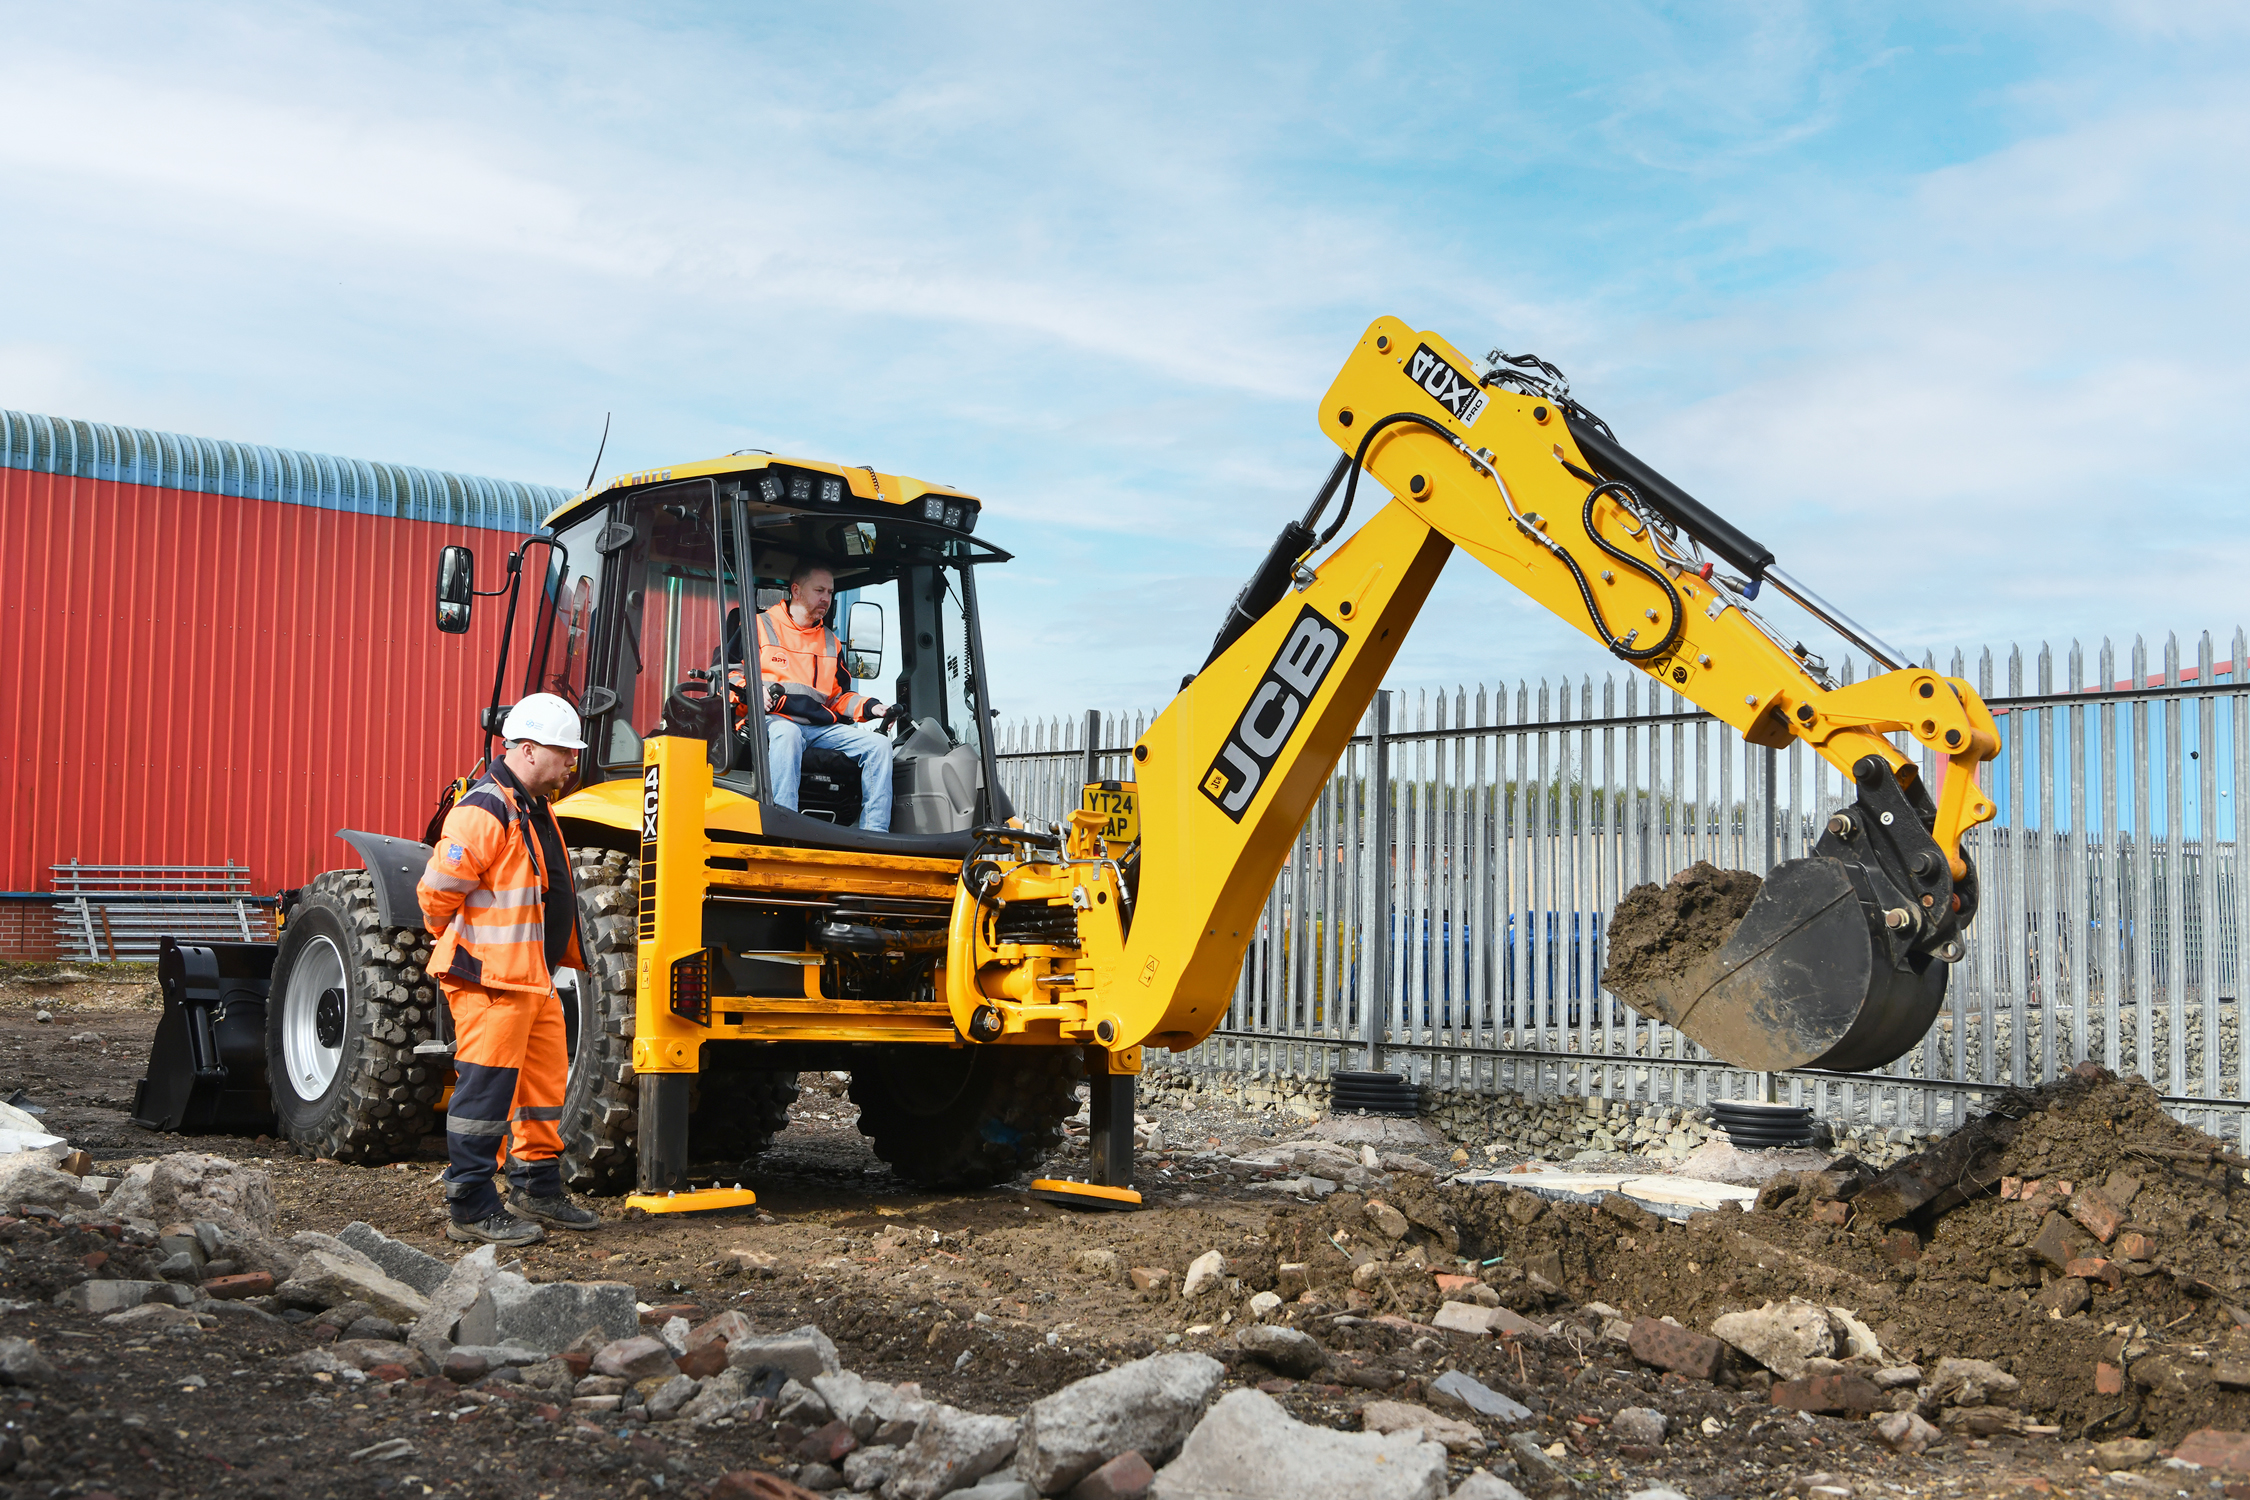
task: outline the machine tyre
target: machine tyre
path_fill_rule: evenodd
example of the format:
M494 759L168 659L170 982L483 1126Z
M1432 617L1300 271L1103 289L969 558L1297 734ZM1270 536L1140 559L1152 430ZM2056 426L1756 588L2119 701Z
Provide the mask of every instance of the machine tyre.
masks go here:
M564 1179L570 1190L599 1196L631 1192L636 1177L638 1088L631 1058L636 1025L638 862L616 850L581 849L571 856L588 968L574 977L567 1002L571 1056L562 1123ZM797 1092L796 1074L719 1064L696 1078L690 1119L690 1153L693 1161L739 1164L756 1157L785 1123Z
M632 857L614 850L573 850L572 863L587 970L580 971L565 1004L570 1036L570 1060L560 1133L565 1147L561 1166L567 1188L580 1193L608 1195L631 1191L634 1178L638 1090L631 1062L636 1013L638 863Z
M762 1153L775 1135L787 1127L790 1108L799 1096L797 1073L713 1064L714 1047L705 1048L705 1070L697 1076L691 1102L689 1153L694 1163L748 1163Z
M901 1176L925 1186L980 1188L1003 1182L1046 1161L1061 1145L1063 1124L1078 1108L1075 1090L1083 1075L1081 1051L1074 1047L979 1046L966 1049L908 1046L883 1050L874 1064L854 1069L849 1092L860 1112L859 1127L878 1155Z
M306 1154L359 1164L376 1164L408 1156L437 1123L445 1070L440 1059L415 1056L415 1044L435 1036L438 993L425 971L431 940L418 928L384 928L378 918L372 875L364 871L329 871L313 878L290 913L277 949L267 1011L268 1080L281 1134Z

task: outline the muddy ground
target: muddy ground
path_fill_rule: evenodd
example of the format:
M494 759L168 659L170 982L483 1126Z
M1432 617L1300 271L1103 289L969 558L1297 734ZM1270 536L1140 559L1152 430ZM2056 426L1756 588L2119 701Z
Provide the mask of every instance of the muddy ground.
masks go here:
M522 1253L531 1278L629 1280L645 1304L743 1309L761 1329L819 1323L852 1369L970 1409L1009 1412L1096 1369L1175 1346L1214 1353L1240 1383L1267 1385L1299 1419L1350 1429L1369 1398L1427 1400L1427 1383L1455 1366L1533 1408L1532 1428L1589 1496L1666 1484L1693 1497L1824 1494L2180 1493L2250 1500L2249 1475L2093 1467L2093 1442L2140 1433L2169 1445L2196 1428L2250 1429L2250 1393L2221 1388L2213 1373L2250 1292L2250 1196L2240 1173L2144 1153L2196 1148L2142 1085L2073 1079L2026 1104L2005 1158L2007 1178L2048 1185L2007 1199L1990 1190L1930 1222L1867 1224L1808 1190L1761 1213L1704 1214L1681 1225L1534 1198L1503 1183L1439 1187L1456 1142L1417 1152L1430 1170L1309 1202L1270 1186L1300 1173L1237 1161L1307 1133L1304 1122L1273 1115L1180 1111L1168 1090L1144 1095L1164 1147L1143 1157L1144 1211L1085 1217L1032 1200L1018 1188L964 1196L899 1184L862 1144L840 1081L808 1074L789 1129L743 1179L760 1193L756 1216L611 1223ZM681 1424L602 1426L514 1393L422 1380L377 1393L280 1372L318 1333L242 1311L208 1332L139 1338L49 1303L58 1288L144 1253L99 1231L6 1223L0 1336L34 1339L60 1372L52 1383L1 1390L0 1495L698 1495L729 1470L794 1471L797 1459L773 1424L683 1432ZM271 1140L153 1140L125 1118L156 1019L153 984L132 974L60 984L0 975L0 1097L21 1096L110 1175L134 1160L189 1146L256 1163L273 1174L282 1234L361 1221L443 1256L435 1146L425 1160L372 1170L306 1161ZM1771 1404L1768 1376L1738 1359L1709 1382L1640 1367L1585 1303L1705 1329L1718 1314L1793 1295L1854 1309L1894 1360L1989 1358L2020 1377L2026 1435L1949 1436L1918 1458L1889 1453L1866 1420L1799 1415ZM2127 1228L2151 1248L2080 1309L2049 1315L2059 1271L2037 1255L2060 1182L2106 1183L2135 1180ZM1320 1382L1284 1382L1231 1350L1251 1295L1272 1288L1293 1296L1281 1315L1328 1346L1337 1361ZM1468 1269L1504 1304L1563 1330L1512 1341L1435 1332L1436 1272ZM1628 1405L1666 1412L1671 1435L1654 1448L1612 1441L1608 1418ZM1192 1303L1176 1291L1189 1260L1216 1248L1226 1255L1228 1282ZM1171 1273L1158 1290L1078 1269L1082 1250ZM1483 1423L1491 1452L1454 1459L1456 1479L1478 1463L1526 1482L1506 1458L1507 1426ZM1395 1204L1416 1226L1395 1244L1370 1229L1369 1196ZM402 1459L352 1456L397 1436L414 1446ZM2102 1363L2126 1371L2118 1395L2096 1388Z

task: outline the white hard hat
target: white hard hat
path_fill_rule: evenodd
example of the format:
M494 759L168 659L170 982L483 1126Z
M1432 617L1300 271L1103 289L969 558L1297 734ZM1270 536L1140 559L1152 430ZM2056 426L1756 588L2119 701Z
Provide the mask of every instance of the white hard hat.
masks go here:
M524 740L551 747L581 750L585 748L579 716L566 700L554 694L534 693L519 700L508 712L502 726L503 737L511 741Z

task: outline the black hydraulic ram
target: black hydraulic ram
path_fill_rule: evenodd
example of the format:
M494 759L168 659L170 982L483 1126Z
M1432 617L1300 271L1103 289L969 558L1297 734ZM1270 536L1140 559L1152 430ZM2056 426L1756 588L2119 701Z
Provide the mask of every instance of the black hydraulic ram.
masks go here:
M1893 670L1906 666L1910 659L1779 568L1772 553L1585 420L1572 420L1567 411L1563 416L1577 446L1600 477L1629 485L1647 505L1686 530L1720 557L1742 571L1747 584L1742 596L1755 599L1761 583L1770 581L1782 593L1873 657L1880 666Z
M1740 570L1753 585L1765 578L1775 562L1773 554L1587 422L1571 420L1566 412L1565 421L1578 448L1601 477L1629 485L1643 502L1691 533L1708 548Z
M1340 455L1303 519L1287 523L1255 573L1235 598L1203 666L1208 666L1285 595L1298 562L1315 543L1314 524L1348 474L1351 458Z

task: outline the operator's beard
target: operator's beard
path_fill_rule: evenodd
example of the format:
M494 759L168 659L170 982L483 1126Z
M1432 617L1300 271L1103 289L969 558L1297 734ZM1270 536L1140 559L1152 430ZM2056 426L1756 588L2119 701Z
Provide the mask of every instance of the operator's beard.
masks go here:
M818 622L819 617L813 614L800 604L792 600L788 607L790 618L801 629L808 629Z

